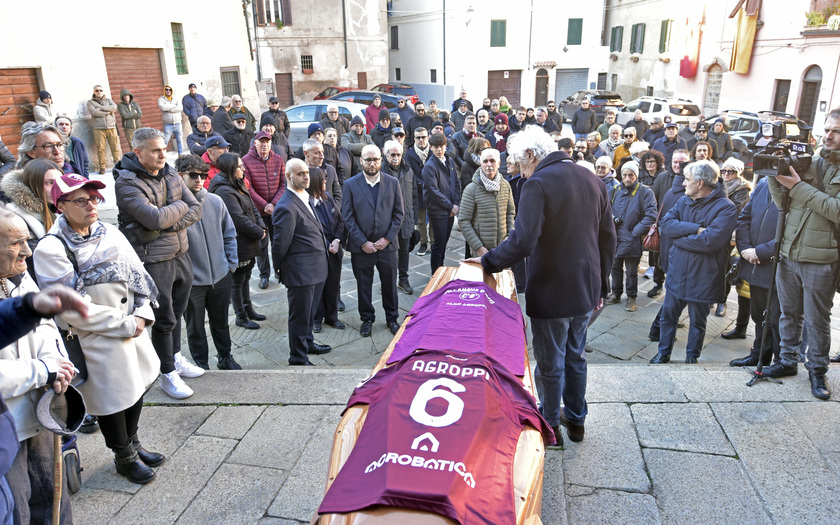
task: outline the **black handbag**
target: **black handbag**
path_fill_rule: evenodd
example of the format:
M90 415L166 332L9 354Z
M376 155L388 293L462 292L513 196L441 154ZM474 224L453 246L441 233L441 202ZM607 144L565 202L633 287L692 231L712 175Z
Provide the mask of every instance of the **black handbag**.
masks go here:
M75 384L79 380L83 381L87 379L88 373L84 356L78 336L70 330L59 329L68 357L78 371L74 380ZM67 257L71 263L77 276L79 274L77 261L75 255L69 248L66 242L61 236L53 234L46 234L56 238L61 242L64 247Z
M731 257L730 268L727 273L725 278L727 283L733 286L737 286L740 279L739 276L739 270L741 258L737 256Z

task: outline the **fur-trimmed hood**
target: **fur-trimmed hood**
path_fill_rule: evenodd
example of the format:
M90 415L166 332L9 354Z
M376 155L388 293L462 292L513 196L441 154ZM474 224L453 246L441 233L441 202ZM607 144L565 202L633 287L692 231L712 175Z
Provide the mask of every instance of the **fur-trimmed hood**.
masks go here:
M21 177L23 172L22 168L8 172L0 182L0 189L13 204L35 215L43 216L44 212L43 204L29 187L21 181Z

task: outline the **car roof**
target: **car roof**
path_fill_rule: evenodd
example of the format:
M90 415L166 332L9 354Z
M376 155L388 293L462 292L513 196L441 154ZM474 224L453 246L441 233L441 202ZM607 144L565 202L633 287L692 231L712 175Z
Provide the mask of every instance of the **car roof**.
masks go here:
M657 101L669 103L679 102L680 103L696 104L692 101L688 99L679 98L673 97L665 97L645 96L634 99L631 103L638 100L651 101Z
M329 99L322 99L318 100L314 100L302 102L289 107L283 110L285 111L305 105L327 105L332 104L349 109L359 109L363 112L367 107L367 105L353 102Z

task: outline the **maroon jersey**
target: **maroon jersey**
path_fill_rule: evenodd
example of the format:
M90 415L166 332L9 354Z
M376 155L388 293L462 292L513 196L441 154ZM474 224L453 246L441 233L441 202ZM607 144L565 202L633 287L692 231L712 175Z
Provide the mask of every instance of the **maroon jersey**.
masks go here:
M410 318L400 339L395 346L388 364L401 360L416 349L449 350L466 353L483 353L495 359L517 376L524 376L525 325L520 306L515 302L501 295L483 282L453 280L437 290L417 300L409 313Z
M520 432L527 423L541 431L548 443L554 443L553 432L539 413L535 400L519 379L493 359L480 354L419 350L393 366L383 369L357 387L348 402L348 407L362 403L370 404L365 422L354 448L327 493L318 513L346 513L377 505L416 509L442 515L462 524L503 524L516 522L513 482L513 461Z

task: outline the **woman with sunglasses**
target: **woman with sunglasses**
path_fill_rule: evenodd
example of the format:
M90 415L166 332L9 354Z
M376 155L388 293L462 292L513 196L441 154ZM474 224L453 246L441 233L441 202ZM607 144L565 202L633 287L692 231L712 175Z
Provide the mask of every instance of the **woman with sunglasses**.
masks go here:
M36 248L33 258L37 280L42 287L57 283L66 285L80 292L88 303L88 316L84 318L76 312L65 312L56 317L57 325L77 337L88 369L86 381L79 386L90 414L97 416L106 446L115 452L116 471L133 483L144 484L154 480L155 472L151 469L166 461L163 455L145 450L140 444L138 430L144 392L157 377L160 363L149 336L144 329L155 321L150 302L157 300L158 290L129 242L117 228L98 219L98 204L104 200L98 190L105 187L104 183L86 179L76 174L65 174L57 179L51 190L52 201L61 214Z
M738 159L731 157L726 159L720 169L720 173L723 179L728 198L736 205L739 214L749 200L752 189L750 183L740 175L744 169L744 163ZM737 288L739 309L738 316L736 322L736 329L723 335L731 335L734 331L738 336L745 335L750 316L750 300L743 286ZM726 303L718 303L714 314L719 317L723 317L726 312ZM732 286L727 281L726 285L726 295L728 296ZM727 268L727 274L731 267L731 263Z
M239 264L233 275L231 299L236 316L236 325L251 330L259 329L260 325L254 320L266 320L265 316L257 313L251 304L249 282L256 258L261 253L260 242L266 235L266 227L244 183L244 166L239 155L235 153L225 153L218 158L215 164L220 171L211 181L209 191L221 197L225 204L233 222L237 233L237 248Z

